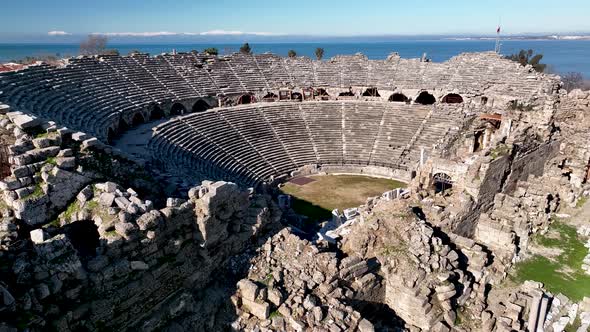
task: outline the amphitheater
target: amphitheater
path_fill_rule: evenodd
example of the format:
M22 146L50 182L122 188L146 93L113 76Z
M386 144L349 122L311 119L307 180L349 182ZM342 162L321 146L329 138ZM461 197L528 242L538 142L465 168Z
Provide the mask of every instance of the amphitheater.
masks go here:
M536 234L552 230L553 220L586 199L590 152L584 126L590 101L588 92L563 90L558 76L539 73L492 52L462 54L440 63L419 59L403 59L394 52L386 60L370 60L362 54L335 57L325 61L299 57L286 58L270 54L214 56L194 52L157 55L87 56L61 60L57 66L39 62L21 69L0 74L2 204L0 232L0 330L165 330L334 331L357 330L462 331L559 330L569 324L590 325L590 299L568 298L548 286L531 280L503 287L519 262L530 258ZM408 186L368 198L363 206L335 212L315 236L300 237L303 221L276 187L294 178L331 173L357 174L402 180ZM590 232L586 225L576 225L585 238Z

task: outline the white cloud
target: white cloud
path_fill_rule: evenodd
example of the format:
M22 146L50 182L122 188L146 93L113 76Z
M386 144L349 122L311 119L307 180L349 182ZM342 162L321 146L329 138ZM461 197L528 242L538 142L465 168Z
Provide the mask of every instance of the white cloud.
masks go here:
M247 35L270 36L279 35L279 34L267 32L246 32L238 31L216 30L210 30L212 31L200 32L169 32L165 31L157 32L105 32L107 33L100 32L96 32L91 34L97 35L101 35L109 37L147 37L170 36L222 36L227 35L236 36Z
M116 37L128 37L126 36L135 37L150 37L165 36L169 36L180 35L178 34L179 33L162 31L163 32L114 32L100 33L102 32L92 33L95 35L100 35Z
M65 36L70 35L72 34L64 31L49 31L48 34L50 36Z

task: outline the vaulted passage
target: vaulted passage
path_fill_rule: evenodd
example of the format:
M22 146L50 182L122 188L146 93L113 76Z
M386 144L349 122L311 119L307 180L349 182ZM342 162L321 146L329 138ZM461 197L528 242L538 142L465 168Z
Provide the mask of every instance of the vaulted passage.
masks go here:
M380 97L380 95L377 88L368 88L363 92L362 96L369 97Z
M120 118L118 124L117 132L120 133L127 131L129 128L129 126L125 120L122 119L124 118Z
M401 93L395 93L391 95L388 100L391 102L403 102L405 103L409 101L409 98L403 94Z
M243 105L241 104L250 104L254 102L255 102L255 97L249 94L246 94L239 97L237 104Z
M263 100L268 101L273 101L279 98L278 97L276 94L275 94L271 92L267 93L263 98Z
M350 90L351 91L343 92L339 93L339 96L355 96L355 94Z
M172 116L180 115L186 113L186 109L183 105L179 103L175 103L172 107L170 113L171 117Z
M97 226L90 220L79 220L64 226L65 234L68 238L74 247L82 257L90 257L95 255L96 248L99 246L99 235Z
M301 93L295 92L293 94L292 92L291 98L294 100L302 101L303 97Z
M161 119L165 117L165 113L164 112L159 106L155 106L153 110L151 111L150 116L150 120L157 120Z
M199 100L193 105L192 110L193 113L206 111L207 110L210 108L209 104L208 104L203 100Z
M416 103L424 105L430 105L435 103L436 101L435 97L431 94L426 91L424 91L420 93L420 94L416 99Z
M443 97L442 102L450 104L463 103L463 98L458 94L450 93L452 94L447 94L447 95Z
M109 128L107 134L107 141L110 145L113 142L116 136L116 135L113 129L111 128Z
M452 180L450 176L444 173L437 173L433 176L435 193L443 193L448 190L452 188Z
M145 120L141 113L136 113L133 117L131 123L132 121L132 126L136 126L141 124L145 122Z
M326 90L322 88L319 88L314 90L314 96L325 97L329 97L329 95Z

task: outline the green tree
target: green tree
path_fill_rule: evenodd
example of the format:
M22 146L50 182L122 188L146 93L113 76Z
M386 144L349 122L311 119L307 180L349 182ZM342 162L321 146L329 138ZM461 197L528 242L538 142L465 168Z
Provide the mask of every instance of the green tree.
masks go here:
M240 53L247 54L251 54L252 51L250 46L249 43L244 43L240 48Z
M219 54L219 50L217 48L211 47L209 48L205 48L203 52L209 55L217 55Z
M321 60L323 58L324 54L324 50L325 49L317 47L315 51L315 55L318 60Z
M80 43L80 54L85 55L97 55L101 54L106 50L107 38L106 36L98 35L90 35Z
M289 50L288 52L288 56L289 58L293 58L297 56L297 54L295 50Z
M546 64L541 64L540 62L544 56L541 54L534 54L534 51L531 49L528 50L522 50L517 54L513 54L505 57L506 58L519 63L524 66L530 65L538 72L544 72L546 68Z
M563 86L566 91L571 91L575 89L583 89L584 87L584 80L582 74L578 72L571 72L564 74L562 77Z

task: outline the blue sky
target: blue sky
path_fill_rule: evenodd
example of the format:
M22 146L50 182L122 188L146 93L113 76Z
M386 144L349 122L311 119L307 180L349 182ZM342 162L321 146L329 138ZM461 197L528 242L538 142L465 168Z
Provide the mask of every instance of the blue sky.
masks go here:
M207 1L191 0L99 0L95 1L77 0L20 0L16 1L3 1L0 13L0 38L30 35L47 35L52 30L54 37L65 34L84 35L91 33L191 33L198 34L210 32L231 31L235 34L242 33L349 36L354 35L372 35L465 34L493 34L500 19L506 34L541 33L590 32L590 0L550 1L546 0L528 1L427 0L415 1L380 0L330 1L323 0L265 1L221 0Z

